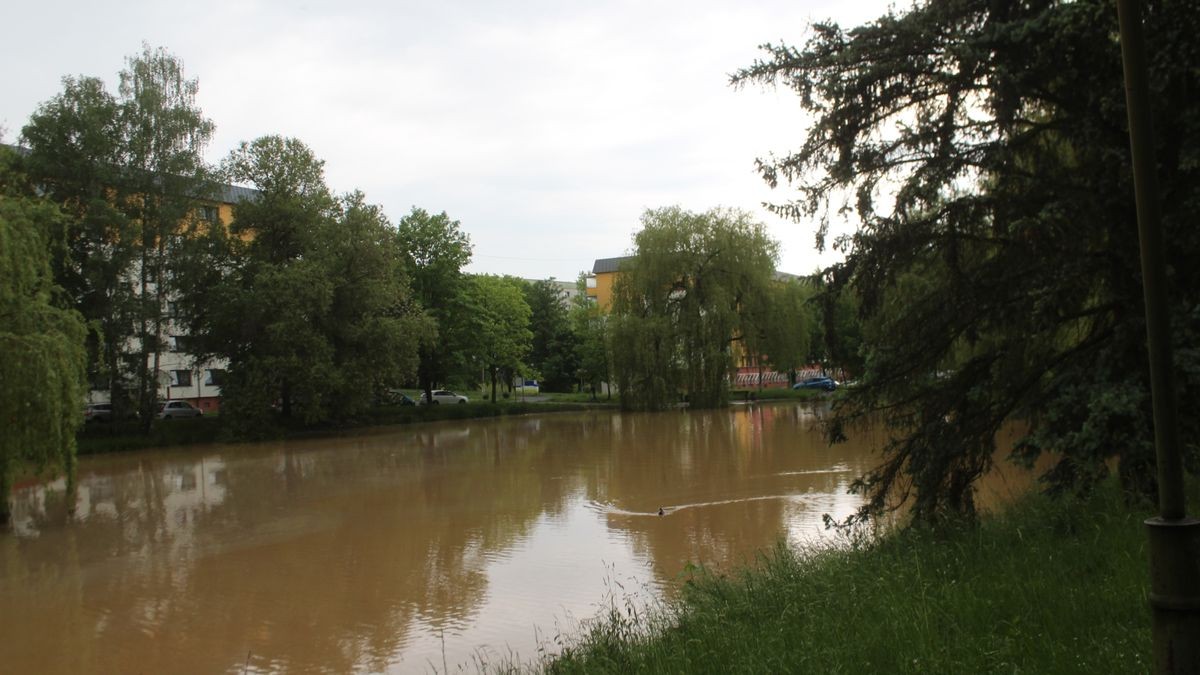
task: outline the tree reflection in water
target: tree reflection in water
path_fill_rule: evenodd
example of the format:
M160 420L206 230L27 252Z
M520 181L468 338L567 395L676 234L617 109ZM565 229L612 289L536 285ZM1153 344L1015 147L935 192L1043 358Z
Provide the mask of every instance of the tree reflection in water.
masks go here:
M411 670L441 667L443 643L449 664L464 662L480 649L534 656L536 624L543 638L553 637L556 620L593 614L612 575L667 593L687 561L722 567L740 563L781 538L821 537L820 515L852 509L858 501L844 494L849 481L871 462L872 434L831 449L819 435L814 408L778 403L720 411L635 414L600 412L434 424L373 430L340 438L207 447L189 450L84 459L80 466L76 509L69 517L60 484L26 486L15 493L14 530L0 535L0 599L7 609L0 631L0 647L12 672L214 672L234 670Z

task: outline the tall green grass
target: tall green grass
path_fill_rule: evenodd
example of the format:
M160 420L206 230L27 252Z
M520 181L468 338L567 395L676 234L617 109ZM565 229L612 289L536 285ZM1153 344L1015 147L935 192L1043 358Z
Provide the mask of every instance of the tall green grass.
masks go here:
M687 582L681 599L648 616L614 605L556 658L537 665L551 673L705 672L726 673L1136 673L1150 669L1149 611L1145 594L1148 573L1142 521L1152 508L1128 508L1111 485L1088 499L1061 502L1035 494L978 524L904 530L864 543L813 551L794 551L782 545L760 559L757 566L732 575L699 574Z

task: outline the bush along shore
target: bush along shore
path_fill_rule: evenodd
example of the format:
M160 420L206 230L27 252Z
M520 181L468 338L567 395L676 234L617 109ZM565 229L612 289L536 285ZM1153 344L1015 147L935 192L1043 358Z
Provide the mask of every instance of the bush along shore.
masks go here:
M616 399L584 393L563 394L555 393L537 396L530 400L511 394L493 404L481 397L463 405L410 406L388 405L372 408L357 418L338 424L307 426L281 421L275 429L264 430L263 437L251 439L232 438L218 414L188 419L156 420L149 432L143 433L136 422L94 423L81 428L77 436L78 454L83 455L206 443L333 434L356 428L539 413L576 411L597 408L616 408ZM829 394L812 390L768 389L763 391L737 390L730 393L734 402L778 400L819 400ZM410 392L410 398L418 398L419 392Z
M1088 497L1055 500L1032 493L1000 514L985 516L979 522L901 529L866 542L798 552L781 544L748 569L728 574L689 573L680 598L647 615L613 604L554 658L534 666L551 673L705 672L724 673L1147 673L1151 663L1150 615L1147 603L1148 566L1143 521L1154 510L1150 504L1127 505L1113 484Z
M457 420L540 413L575 411L613 406L603 401L595 402L558 401L552 399L540 401L507 400L495 402L475 402L459 405L409 406L392 405L373 408L358 418L343 423L312 426L280 423L278 427L264 431L264 438L248 439L231 438L219 415L188 419L156 420L148 433L143 433L135 422L95 423L82 428L77 436L78 454L83 455L205 443L328 435L365 427L407 424L447 420Z

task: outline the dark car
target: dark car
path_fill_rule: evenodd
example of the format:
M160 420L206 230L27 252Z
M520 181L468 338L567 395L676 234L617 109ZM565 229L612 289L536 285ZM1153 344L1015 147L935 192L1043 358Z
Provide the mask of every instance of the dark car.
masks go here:
M811 377L796 383L792 388L795 390L808 389L817 389L829 392L836 390L838 386L836 381L829 377L821 376L817 377Z

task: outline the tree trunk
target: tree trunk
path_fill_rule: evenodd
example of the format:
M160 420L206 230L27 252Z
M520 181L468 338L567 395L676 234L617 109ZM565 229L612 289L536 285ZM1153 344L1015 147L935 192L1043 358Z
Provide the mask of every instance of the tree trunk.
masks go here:
M424 392L426 404L432 404L432 395L434 364L435 355L432 349L421 346L419 350L418 381L419 388Z
M291 394L289 382L285 379L281 385L281 398L280 402L281 408L281 415L286 419L291 419Z
M149 329L145 307L148 285L148 269L149 250L143 233L141 260L139 275L139 294L136 306L138 311L139 333L139 358L137 367L138 409L141 416L140 426L143 433L149 433L153 413L152 406L148 391L149 386L148 359L148 335Z
M10 515L9 500L11 488L11 479L10 470L11 464L6 456L0 456L0 525L4 525L8 523L10 519Z

